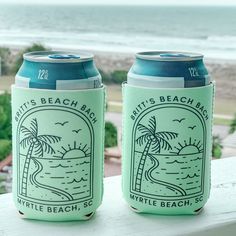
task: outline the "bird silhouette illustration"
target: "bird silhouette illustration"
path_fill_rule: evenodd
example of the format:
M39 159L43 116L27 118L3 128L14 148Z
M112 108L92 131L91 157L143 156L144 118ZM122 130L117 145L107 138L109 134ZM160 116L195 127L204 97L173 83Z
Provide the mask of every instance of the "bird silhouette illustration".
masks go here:
M55 125L59 125L63 126L68 123L70 122L66 121L64 122L56 122Z
M184 120L186 119L184 118L180 119L175 119L171 121L176 121L180 123Z
M192 126L187 127L193 130L196 126L197 125L195 125L193 126Z
M73 130L71 131L78 134L80 130L81 131L83 129L79 129L77 130Z

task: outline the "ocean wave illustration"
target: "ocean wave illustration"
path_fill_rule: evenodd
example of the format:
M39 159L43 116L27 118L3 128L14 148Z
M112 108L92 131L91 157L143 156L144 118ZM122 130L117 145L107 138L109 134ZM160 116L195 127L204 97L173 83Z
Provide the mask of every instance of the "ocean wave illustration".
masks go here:
M190 178L199 177L201 175L197 175L195 172L193 176L190 176L189 174L186 176L180 179L185 179Z
M188 188L186 189L187 191L192 190L199 188L199 186L195 186L195 187Z
M55 166L50 166L50 168L58 168L56 167L68 168L70 166L64 166L61 164L59 164Z
M85 193L85 191L81 191L81 192L74 193L71 195L77 195Z
M85 161L81 163L80 164L80 165L87 164L91 163L89 161Z
M78 183L87 181L89 179L84 179L83 177L79 180L74 179L71 181L66 183L70 184L73 183Z
M185 163L177 160L175 160L171 162L167 162L165 163L170 164L177 163L181 164Z
M40 188L48 190L55 194L59 196L63 196L64 197L68 200L70 201L74 199L73 198L70 194L63 190L49 185L43 184L37 181L37 175L43 170L43 166L37 159L33 159L34 162L37 167L36 171L31 175L31 180L30 180L33 185L34 185L38 188Z
M147 170L145 174L146 174L146 179L149 180L154 183L162 185L174 192L178 192L180 196L186 196L186 194L185 190L178 186L174 184L156 179L152 176L152 172L159 166L159 161L155 159L152 155L150 155L148 156L152 159L153 163L153 166L148 170Z
M203 158L198 157L196 158L189 161L203 160L201 159Z

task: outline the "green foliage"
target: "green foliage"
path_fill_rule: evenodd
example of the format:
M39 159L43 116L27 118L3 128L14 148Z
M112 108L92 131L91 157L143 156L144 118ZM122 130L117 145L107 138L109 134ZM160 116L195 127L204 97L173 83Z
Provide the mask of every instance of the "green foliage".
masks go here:
M213 137L212 148L212 156L216 158L220 158L222 156L222 152L223 146L221 143L221 140L219 136L218 135L214 135Z
M12 146L11 145L11 141L9 140L4 139L0 139L0 161L2 161L7 156L11 153Z
M23 60L23 54L28 52L39 51L45 51L49 50L49 49L45 47L41 44L34 43L33 45L28 47L21 51L20 51L16 57L16 61L15 59L14 64L12 67L12 73L16 74L22 64Z
M11 99L9 94L7 93L3 93L5 94L0 95L0 139L7 139L11 140L12 133L11 126Z
M104 72L103 70L99 69L99 72L102 78L102 82L105 84L108 84L112 82L109 74Z
M10 95L7 93L0 95L0 161L4 159L11 151L11 139L12 135L11 124L11 106Z
M127 73L129 72L122 70L116 70L111 73L107 73L100 69L99 68L100 75L101 73L102 80L104 84L110 84L114 83L116 84L120 84L127 80Z
M0 176L0 194L2 194L6 193L6 191L5 186L1 183L6 180L6 178L2 176Z
M0 186L0 194L2 194L6 193L5 187L4 186ZM0 183L1 183L1 182L0 181Z
M236 130L236 114L234 114L234 117L230 124L229 134L231 134L235 132Z
M127 76L127 71L121 70L116 70L112 72L111 77L113 82L117 84L120 84L124 82L125 80L126 82Z
M11 52L9 48L0 47L0 52L1 68L1 73L2 75L6 75L9 74L10 70L10 64Z
M111 122L106 122L105 125L105 148L116 146L117 146L117 129L113 123Z
M0 175L0 182L4 181L5 179L6 178Z

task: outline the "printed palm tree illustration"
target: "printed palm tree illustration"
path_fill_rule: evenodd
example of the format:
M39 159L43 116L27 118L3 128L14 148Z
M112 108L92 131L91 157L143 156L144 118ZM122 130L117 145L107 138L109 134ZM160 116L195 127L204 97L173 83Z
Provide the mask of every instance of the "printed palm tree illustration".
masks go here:
M155 116L152 116L149 120L148 127L138 123L138 127L137 127L141 134L136 140L136 141L140 146L146 143L139 162L136 176L135 185L135 190L140 192L141 190L141 185L144 167L147 157L149 154L150 148L155 153L160 153L161 149L167 150L171 150L172 148L169 142L167 141L175 138L179 135L178 134L174 132L164 131L157 132L157 125Z
M33 154L38 157L43 157L44 152L51 154L55 153L54 149L50 146L50 144L55 143L61 140L61 137L60 137L53 135L39 135L38 132L38 124L37 119L33 118L31 122L31 126L32 127L28 128L24 126L21 126L21 132L24 136L25 137L21 140L20 145L24 148L29 147L27 152L23 170L21 194L24 196L27 196L27 184L29 171L30 161L32 157Z

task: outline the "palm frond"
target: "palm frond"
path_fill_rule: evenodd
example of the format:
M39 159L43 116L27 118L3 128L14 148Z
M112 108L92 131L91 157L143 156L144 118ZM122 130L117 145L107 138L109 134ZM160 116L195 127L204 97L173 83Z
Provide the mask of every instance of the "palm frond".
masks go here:
M161 149L168 150L172 150L172 147L168 141L169 140L171 140L177 137L178 135L178 133L165 131L161 131L163 132L159 132L155 133L154 137L155 137L152 143L152 151L159 153Z
M31 142L30 141L33 137L34 136L30 137L27 137L23 139L20 141L20 145L24 148L26 148L26 146L28 146Z
M25 126L21 126L20 130L22 134L23 132L24 136L26 136L31 137L29 136L33 137L33 135L31 131L27 128Z
M37 120L35 117L33 120L32 118L31 125L31 131L36 138L38 134L38 125Z
M61 140L61 137L53 135L39 135L38 138L38 140L50 143L51 145L51 143L55 143Z
M170 140L175 138L178 137L178 133L165 131L161 131L163 132L159 132L155 133L156 138L157 137L160 137L164 139Z
M160 140L159 140L156 138L155 138L152 143L152 147L151 150L156 153L160 153Z
M168 141L165 141L167 140L161 137L158 137L162 149L163 148L165 150L172 150L172 146L170 145Z
M156 132L156 120L155 116L152 116L149 120L148 127L149 125L149 128L153 134Z
M42 145L39 141L35 143L34 147L35 149L34 150L34 154L38 156L38 157L42 157L43 155L43 149Z
M151 130L145 126L141 124L138 124L137 129L143 134L150 134L148 135L152 134Z
M42 140L40 140L40 141L45 152L49 154L55 154L55 152L53 148L46 142Z
M143 134L145 135L142 135L136 139L136 143L140 144L138 145L140 146L144 145L142 144L146 142L149 135L147 134Z
M171 147L170 143L163 139L161 143L160 141L161 145L161 147L165 150L172 150L172 145Z

